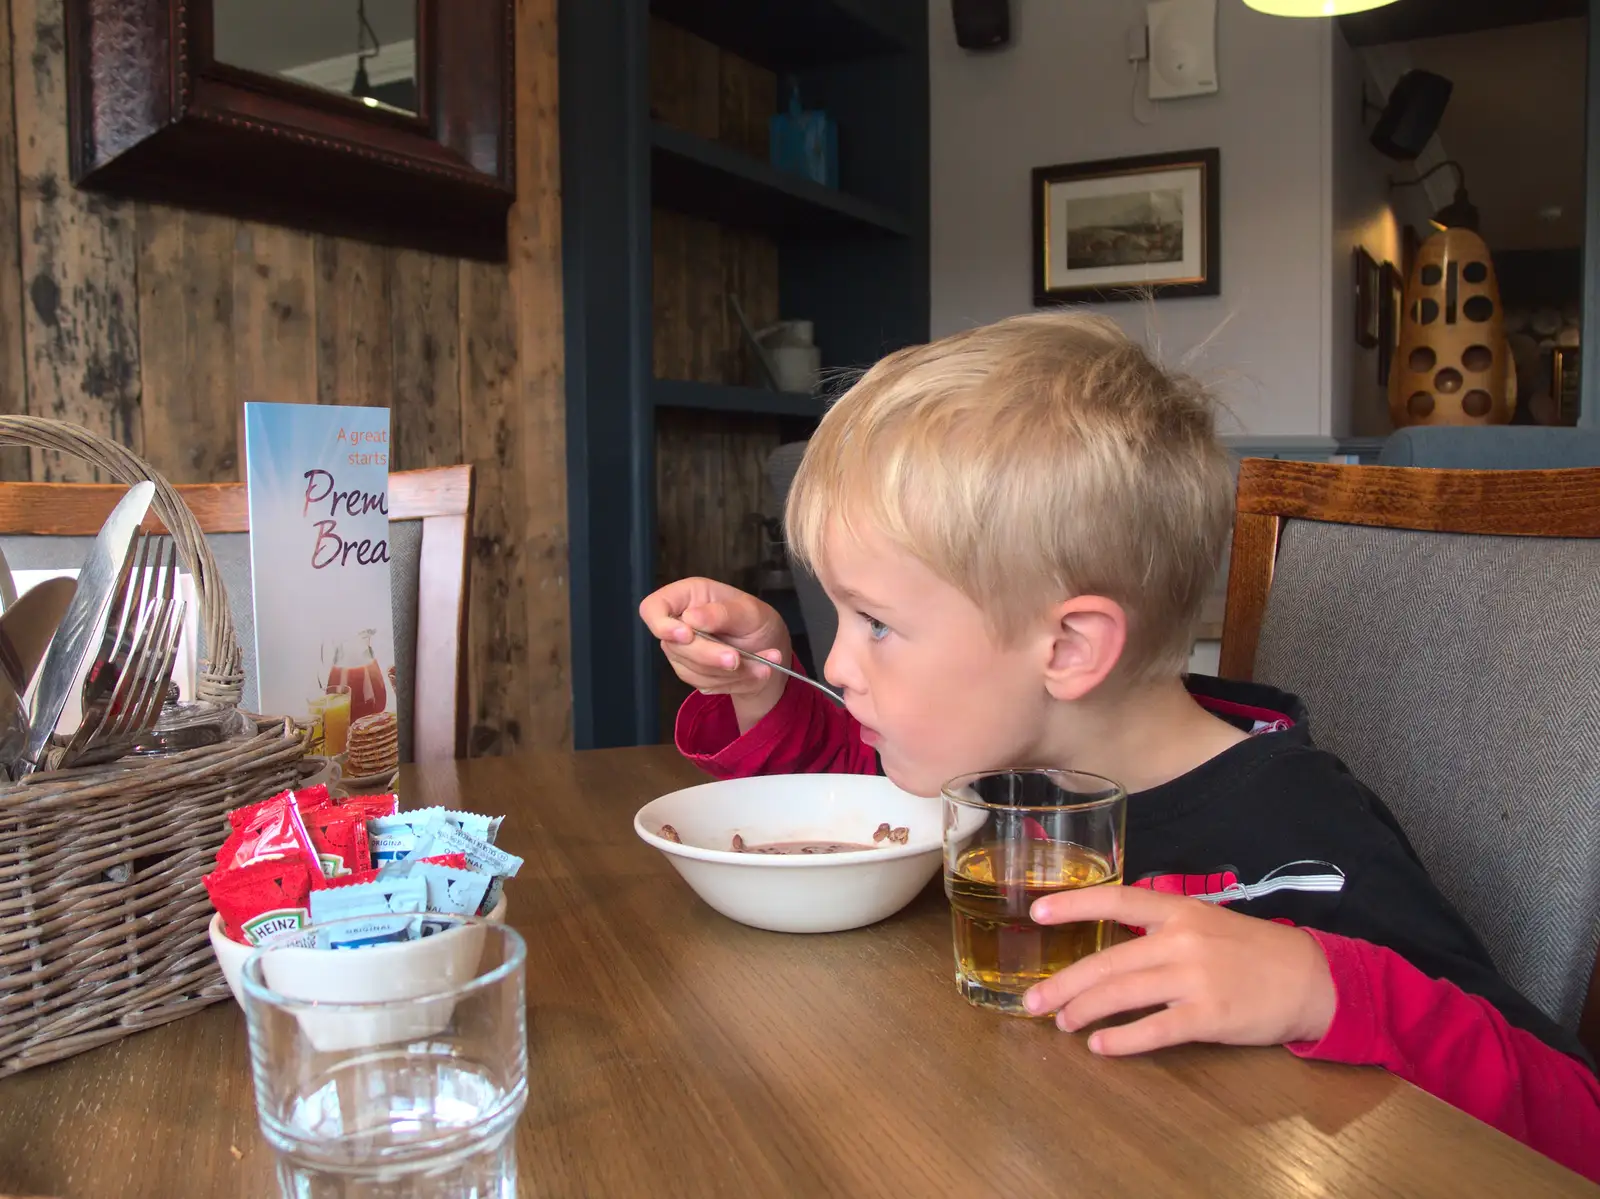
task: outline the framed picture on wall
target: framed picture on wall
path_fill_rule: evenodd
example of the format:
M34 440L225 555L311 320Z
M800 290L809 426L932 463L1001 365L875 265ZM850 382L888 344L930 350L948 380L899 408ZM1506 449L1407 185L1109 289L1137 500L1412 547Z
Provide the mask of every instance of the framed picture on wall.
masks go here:
M1400 273L1393 263L1385 261L1379 269L1378 301L1378 383L1387 388L1391 373L1395 354L1398 348L1403 308L1403 286Z
M1399 266L1403 290L1404 281L1410 277L1420 245L1420 240L1415 227L1407 222L1401 225L1401 261Z
M1551 394L1555 402L1557 424L1576 425L1580 410L1580 378L1579 361L1580 349L1576 347L1556 347L1551 350Z
M1034 305L1135 299L1148 292L1159 298L1220 295L1219 150L1208 149L1039 167L1032 171Z
M1379 346L1381 329L1379 292L1381 279L1378 264L1364 246L1356 246L1352 252L1352 289L1355 308L1355 339L1358 346L1369 349Z

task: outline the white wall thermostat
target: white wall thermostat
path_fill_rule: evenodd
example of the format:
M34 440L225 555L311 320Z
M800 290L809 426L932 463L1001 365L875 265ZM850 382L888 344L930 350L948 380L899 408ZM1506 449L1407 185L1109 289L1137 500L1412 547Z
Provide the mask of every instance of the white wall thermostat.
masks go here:
M1152 100L1173 99L1215 93L1218 89L1215 46L1216 0L1152 0L1147 6L1149 37L1149 95Z

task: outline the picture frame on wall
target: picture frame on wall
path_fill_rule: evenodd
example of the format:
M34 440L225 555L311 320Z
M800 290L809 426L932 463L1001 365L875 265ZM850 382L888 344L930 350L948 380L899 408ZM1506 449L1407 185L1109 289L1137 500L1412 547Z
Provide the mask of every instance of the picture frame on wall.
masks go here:
M1032 171L1033 292L1035 306L1136 299L1147 293L1159 298L1220 295L1220 151L1210 148L1040 167Z
M1379 294L1381 277L1378 264L1365 247L1357 245L1352 252L1352 284L1355 309L1355 339L1358 346L1368 349L1379 347L1381 338L1380 299Z
M1380 265L1378 290L1379 346L1378 379L1380 386L1387 387L1392 373L1394 357L1398 349L1403 309L1403 281L1399 270L1393 263L1386 261Z
M1569 426L1576 425L1580 412L1580 347L1555 347L1550 351L1551 357L1550 381L1557 423Z
M1421 243L1416 228L1408 222L1401 225L1401 260L1399 266L1403 289L1404 281L1410 278Z

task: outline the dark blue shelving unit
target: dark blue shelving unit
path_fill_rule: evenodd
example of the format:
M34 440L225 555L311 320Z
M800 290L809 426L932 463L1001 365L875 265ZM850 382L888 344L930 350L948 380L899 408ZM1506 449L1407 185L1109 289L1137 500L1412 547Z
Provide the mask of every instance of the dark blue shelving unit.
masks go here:
M824 398L758 388L651 378L651 209L657 207L772 235L779 247L779 310L813 320L827 371L868 365L886 352L928 338L928 166L927 5L924 0L562 0L559 11L572 663L575 744L580 749L657 741L657 646L636 618L637 601L654 586L655 412L666 407L783 418L790 427L807 428L824 412ZM782 95L794 77L808 106L825 107L839 124L841 187L835 190L780 171L733 148L651 120L649 100L649 27L652 14L777 73Z
M863 233L905 237L913 232L909 219L894 210L776 169L729 146L655 122L651 130L652 160L652 193L656 203L665 208L716 221L777 234Z
M651 384L652 403L657 409L665 407L750 414L821 419L826 403L825 397L807 393L775 391L745 386L656 379Z
M746 59L781 73L842 62L914 51L926 53L925 24L914 6L870 0L651 0L651 12Z

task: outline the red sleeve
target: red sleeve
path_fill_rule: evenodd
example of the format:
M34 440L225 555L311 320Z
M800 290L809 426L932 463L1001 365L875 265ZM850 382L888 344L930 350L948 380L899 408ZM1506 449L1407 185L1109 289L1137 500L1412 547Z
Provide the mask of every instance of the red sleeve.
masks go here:
M789 681L773 710L741 736L730 697L723 695L690 694L678 712L674 737L679 752L716 778L729 778L768 774L805 773L878 774L877 755L860 740L860 725L848 712L813 687Z
M1581 1062L1545 1044L1531 1033L1512 1027L1489 1001L1463 991L1451 982L1429 978L1394 951L1364 941L1307 929L1326 953L1338 999L1333 1021L1321 1041L1287 1046L1298 1056L1345 1063L1378 1065L1594 1181L1600 1182L1600 1082Z

